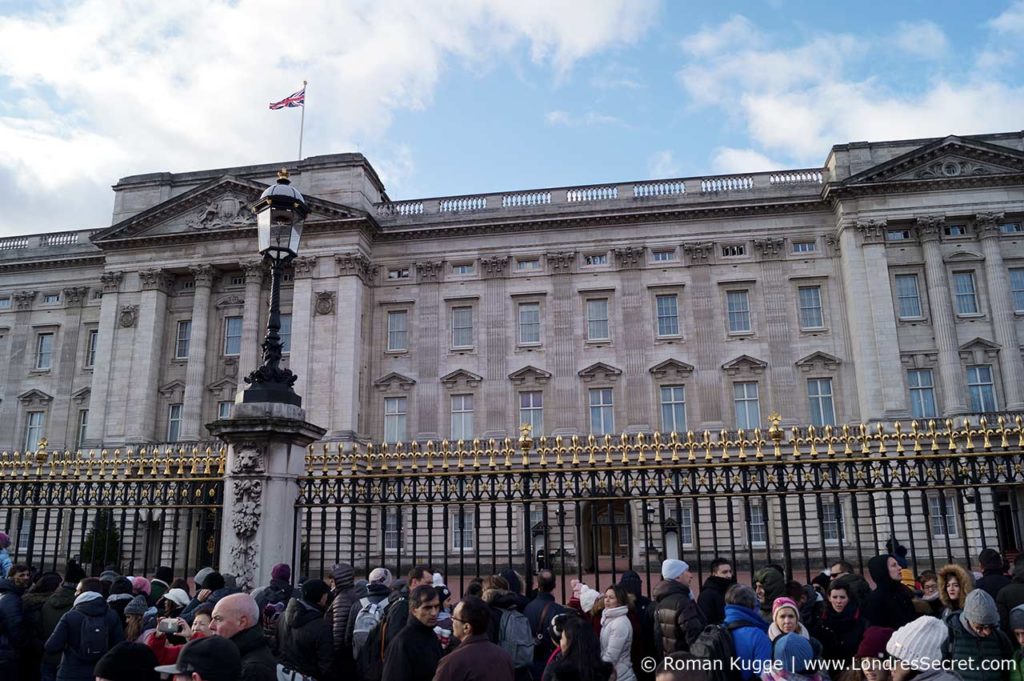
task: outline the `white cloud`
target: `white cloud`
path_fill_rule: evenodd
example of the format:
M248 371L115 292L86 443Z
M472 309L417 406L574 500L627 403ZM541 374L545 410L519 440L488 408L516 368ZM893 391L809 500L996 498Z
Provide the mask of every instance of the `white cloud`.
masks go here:
M1017 0L1003 12L989 22L989 26L996 32L1004 34L1011 34L1018 37L1024 30L1024 0Z
M757 47L762 43L763 37L761 33L752 22L742 15L734 15L718 26L710 27L704 27L699 31L684 38L682 42L683 49L693 56L702 57L717 54L725 50L744 50Z
M712 171L718 174L750 173L780 169L782 165L772 160L766 156L752 149L744 149L721 147L714 151L712 161Z
M658 150L648 158L648 176L652 178L670 178L679 177L682 171L671 150Z
M684 64L677 75L691 101L700 106L719 108L734 123L747 131L751 148L738 155L734 150L717 150L713 159L716 169L754 170L771 157L784 160L770 165L819 165L832 144L861 140L874 141L1002 131L1020 129L1019 112L1024 104L1024 88L1017 81L1005 82L996 75L976 70L966 78L940 74L909 89L887 73L863 73L864 57L890 43L887 39L855 35L824 35L819 33L785 49L766 44L762 49L735 49L721 43L715 51L709 47ZM979 46L975 59L994 61L998 58L990 47ZM930 28L916 24L919 35L929 34ZM935 27L930 44L941 42Z
M943 57L949 48L949 43L943 30L934 22L925 20L916 23L900 22L893 37L894 44L905 53L925 59L935 59Z
M484 64L512 58L524 47L532 61L563 80L578 60L639 38L658 12L657 0L592 0L584 5L574 0L298 0L285 8L275 0L184 0L155 4L146 0L70 0L3 17L0 33L0 168L17 178L20 190L12 202L28 206L28 191L68 189L90 179L108 187L121 175L164 170L178 171L291 158L295 152L299 111L269 111L266 104L297 89L304 78L309 80L304 153L310 155L354 148L352 140L383 140L396 111L429 107L436 87L452 58ZM108 189L78 203L82 223L91 226L108 217L112 198ZM15 221L10 210L0 217L0 231L50 228L48 216L29 213Z
M623 121L617 117L593 111L588 111L580 115L575 115L565 111L559 110L549 112L545 116L546 125L553 126L578 127L591 126L616 125L626 125Z

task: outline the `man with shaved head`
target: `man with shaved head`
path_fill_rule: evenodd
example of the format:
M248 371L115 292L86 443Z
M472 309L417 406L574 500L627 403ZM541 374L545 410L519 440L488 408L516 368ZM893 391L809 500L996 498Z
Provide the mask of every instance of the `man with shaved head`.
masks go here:
M214 607L210 629L215 634L231 640L238 647L241 657L242 673L239 681L276 681L277 676L275 659L264 637L257 602L248 594L240 593L226 596L220 599Z

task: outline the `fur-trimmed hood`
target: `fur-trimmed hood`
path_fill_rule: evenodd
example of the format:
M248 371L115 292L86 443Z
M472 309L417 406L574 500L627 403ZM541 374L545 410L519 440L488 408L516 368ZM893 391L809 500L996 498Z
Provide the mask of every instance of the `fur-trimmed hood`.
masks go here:
M963 609L966 599L968 593L974 589L974 582L973 578L968 571L956 564L950 564L942 567L937 572L939 583L939 596L943 604L952 611L959 611ZM960 595L957 603L952 603L949 599L946 588L947 580L951 577L955 578L958 582L960 586Z

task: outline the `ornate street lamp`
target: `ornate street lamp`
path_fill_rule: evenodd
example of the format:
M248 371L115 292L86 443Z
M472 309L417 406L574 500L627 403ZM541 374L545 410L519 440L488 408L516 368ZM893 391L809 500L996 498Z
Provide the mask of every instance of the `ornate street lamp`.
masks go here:
M258 243L260 253L271 268L271 291L269 317L266 336L263 344L263 364L244 379L250 386L242 392L242 402L275 402L301 406L301 398L291 389L297 378L289 369L281 369L282 345L280 335L280 282L284 266L296 257L304 219L308 213L308 208L300 192L290 185L287 170L280 170L276 184L267 188L252 208L257 217Z

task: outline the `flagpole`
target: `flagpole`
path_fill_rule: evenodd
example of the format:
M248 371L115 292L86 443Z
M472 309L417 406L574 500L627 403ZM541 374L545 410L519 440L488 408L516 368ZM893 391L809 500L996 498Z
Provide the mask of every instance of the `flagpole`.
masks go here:
M300 131L298 155L298 160L302 161L302 150L304 127L305 99L305 90L307 85L307 81L303 80L303 91L304 95L303 99L302 110L300 121Z

